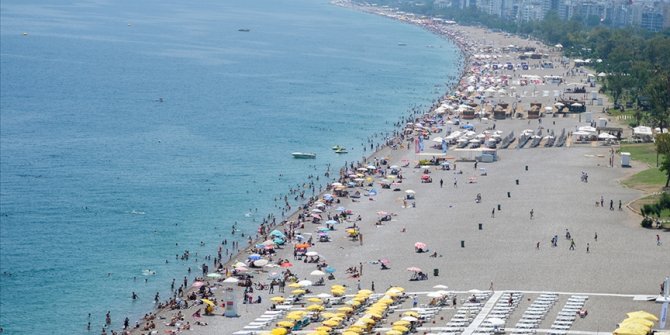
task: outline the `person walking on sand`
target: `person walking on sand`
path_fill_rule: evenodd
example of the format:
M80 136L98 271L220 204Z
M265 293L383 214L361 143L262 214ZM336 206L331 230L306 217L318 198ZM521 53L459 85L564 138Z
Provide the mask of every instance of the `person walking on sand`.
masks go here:
M618 210L621 211L622 209L622 202L623 201L619 200Z
M613 200L610 200L610 210L614 210L613 204Z
M495 208L493 208L491 214L491 218L495 218Z
M590 245L591 244L587 243L586 248L586 253L590 253Z
M444 187L443 186L443 179L440 179L439 184L440 182L440 188Z
M660 235L658 233L656 236L656 245L659 246L661 245Z
M598 239L598 235L596 231L595 233L594 237L594 241L596 241L596 243Z
M457 180L458 179L454 178L454 184L453 182L454 188L457 188Z
M530 212L530 219L532 220L534 216L534 209L531 209Z
M569 250L573 250L574 252L575 248L575 244L576 245L573 238L572 240L571 238L571 243L569 249Z

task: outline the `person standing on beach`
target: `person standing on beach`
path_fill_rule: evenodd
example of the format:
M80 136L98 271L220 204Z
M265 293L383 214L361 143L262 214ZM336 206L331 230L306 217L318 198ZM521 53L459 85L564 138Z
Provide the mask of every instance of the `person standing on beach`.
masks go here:
M439 181L440 185L440 188L444 187L443 186L443 179L440 179L440 183Z
M659 246L661 245L660 235L658 234L656 234L656 245Z
M596 241L596 243L598 239L598 235L596 231L595 233L594 237L594 241Z
M586 248L586 253L590 253L590 245L588 242Z
M530 219L532 220L534 216L534 209L531 209L530 212Z
M493 208L491 214L491 218L495 218L495 208Z

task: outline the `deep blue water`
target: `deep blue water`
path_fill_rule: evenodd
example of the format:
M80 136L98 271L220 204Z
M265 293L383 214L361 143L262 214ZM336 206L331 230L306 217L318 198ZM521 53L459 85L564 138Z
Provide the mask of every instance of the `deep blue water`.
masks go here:
M158 291L167 298L172 277L180 281L190 266L195 276L204 254L213 254L236 220L244 231L252 232L266 213L280 214L272 200L314 173L322 176L328 163L336 168L363 155L361 145L371 134L392 130L392 125L413 105L428 104L446 90L447 78L457 73L458 52L451 43L416 27L330 5L322 0L194 1L6 0L1 3L0 174L0 324L8 334L86 334L87 313L91 313L92 333L99 333L107 309L111 311L114 329L119 329L123 318L129 315L133 321L151 309L153 295ZM289 153L296 151L316 152L317 160L294 160ZM354 149L347 155L337 157L329 148L337 143ZM174 259L186 249L199 255L186 262ZM142 276L144 268L156 271L156 276ZM132 302L130 292L137 291L141 299Z

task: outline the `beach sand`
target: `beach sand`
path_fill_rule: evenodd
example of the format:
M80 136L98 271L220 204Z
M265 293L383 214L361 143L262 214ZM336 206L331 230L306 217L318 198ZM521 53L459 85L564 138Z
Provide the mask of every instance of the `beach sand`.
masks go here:
M329 243L316 243L310 250L318 251L336 271L334 280L326 280L326 286L308 288L315 294L329 291L332 284L344 284L349 288L346 294L354 294L358 285L369 290L373 282L378 293L392 286L402 286L409 292L424 292L418 296L420 306L429 302L425 294L439 284L447 285L461 300L469 295L468 290L521 291L524 295L519 307L510 316L506 327L511 328L539 292L558 292L559 300L539 328L549 328L557 312L570 295L581 294L590 296L587 302L588 317L575 321L570 331L611 332L629 311L643 309L658 315L661 304L634 300L633 295L656 296L661 282L670 268L667 245L656 246L656 235L661 231L639 228L640 217L626 208L626 204L642 196L642 192L621 186L620 180L646 167L634 162L631 168L620 168L616 155L614 167L608 167L610 146L594 144L571 144L567 147L515 149L515 142L506 150L498 150L499 162L487 163L457 162L456 167L463 174L431 168L432 183L420 183L423 168L403 167L402 191L397 192L374 185L380 193L372 198L362 197L357 203L342 197L341 203L326 209L334 214L336 206L344 206L363 218L358 222L364 243L346 238L344 223L337 226ZM194 319L191 315L199 306L181 311L191 326L190 334L230 334L241 330L270 307L270 297L282 294L253 291L254 298L260 294L263 300L261 304L241 304L242 288L236 287L239 318L222 317L223 308L218 307L215 315ZM483 46L531 45L551 54L549 59L560 60L559 52L534 41L474 27L449 26L449 30L456 36L463 36L471 54ZM495 121L496 130L518 134L525 129L536 129L541 125L548 129L574 131L580 116L569 114L565 117L544 116L542 120L510 119ZM520 97L505 96L493 98L498 101L518 102L519 108L528 109L530 102L541 102L545 107L554 105L553 90L563 91L568 83L586 81L586 73L581 73L557 85L537 85L535 97L530 86L516 88ZM289 269L301 279L317 280L309 275L317 265L293 261L290 243L274 259L287 258L295 264ZM415 163L418 159L413 150L385 148L371 157L387 157L392 166L405 159ZM426 327L443 327L456 310L445 307ZM530 69L522 74L563 75L568 69L558 66L553 69ZM428 274L428 280L410 281L409 267L418 267ZM416 190L415 207L403 208L404 190ZM375 224L378 210L394 213L392 219L379 226ZM345 275L345 268L363 265L361 280ZM604 106L586 106L595 119L608 116L601 111ZM479 132L492 125L494 121L471 120ZM419 241L428 244L429 253L414 253L414 244ZM156 319L157 333L162 334L177 327L166 327L163 320ZM381 270L376 261L382 258L390 259L390 270ZM570 242L563 237L568 228L576 244L575 250L569 250ZM319 225L306 223L302 232L315 234ZM254 273L254 281L266 281L267 271ZM158 314L168 319L177 311L163 311ZM580 181L582 172L589 173L588 184ZM549 241L558 234L558 247L552 247ZM604 208L594 206L602 196L606 203ZM609 200L615 201L615 211L608 210ZM220 303L223 297L219 287L215 291ZM236 259L244 262L247 254L242 252ZM478 193L483 197L480 203L473 201ZM620 199L625 206L620 212L617 208ZM207 326L194 325L195 321L207 322ZM440 153L438 149L427 148L426 152ZM533 67L539 60L527 60ZM486 168L486 176L481 175L480 168ZM438 257L428 257L433 252L438 252ZM439 276L433 276L434 269L439 270ZM271 323L262 330L273 329ZM135 335L149 332L136 330Z

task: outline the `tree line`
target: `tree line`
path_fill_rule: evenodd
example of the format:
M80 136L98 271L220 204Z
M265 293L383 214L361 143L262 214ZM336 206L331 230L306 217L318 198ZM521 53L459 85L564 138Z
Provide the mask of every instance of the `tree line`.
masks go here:
M670 122L670 29L655 33L632 27L620 28L609 28L597 17L587 17L575 16L568 20L561 20L556 12L550 10L542 21L518 22L487 14L473 7L459 8L452 7L440 8L434 5L433 0L404 1L400 0L375 0L369 1L353 0L360 3L374 3L378 5L386 5L406 12L451 20L464 25L478 25L492 29L537 39L549 45L562 44L565 56L576 58L591 59L590 66L598 73L604 73L602 90L611 96L616 107L622 110L633 107L635 120L633 125L643 123L655 127L667 128Z

